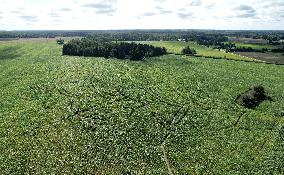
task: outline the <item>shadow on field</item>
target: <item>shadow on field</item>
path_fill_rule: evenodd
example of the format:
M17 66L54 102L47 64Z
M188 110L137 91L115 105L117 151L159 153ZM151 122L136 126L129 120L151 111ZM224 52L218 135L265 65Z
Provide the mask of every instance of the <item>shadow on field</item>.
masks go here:
M20 48L19 47L13 46L10 47L0 48L0 60L14 59L20 56L20 54L16 51Z

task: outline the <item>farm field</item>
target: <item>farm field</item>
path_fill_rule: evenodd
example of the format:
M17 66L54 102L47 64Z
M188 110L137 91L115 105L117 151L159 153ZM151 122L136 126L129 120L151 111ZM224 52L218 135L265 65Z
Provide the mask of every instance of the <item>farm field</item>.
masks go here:
M266 44L249 44L237 42L232 42L235 43L237 47L251 47L253 49L262 51L261 50L264 48L270 49L268 50L275 49L280 47L282 46L277 46Z
M271 63L284 64L284 55L283 55L280 53L274 53L268 52L270 53L253 52L238 52L235 54L242 55L248 57L254 58L260 60Z
M34 40L0 41L0 174L169 174L168 167L175 174L284 174L284 144L284 90L284 67L279 65L258 64L251 62L233 61L222 59L213 59L170 54L165 56L152 58L142 61L135 61L99 58L87 58L71 56L62 56L62 47L52 39L38 39ZM265 101L255 109L247 109L236 104L235 100L238 95L254 85L263 85L273 101ZM200 56L213 56L239 60L252 60L249 58L218 51L191 43L190 47L195 48ZM178 42L149 42L154 45L166 47L171 53L179 53L181 48L188 43ZM166 160L170 163L170 168L165 165Z
M244 56L242 56L235 54L231 53L227 53L224 51L219 51L215 49L199 45L194 42L188 42L170 41L145 41L139 43L149 44L160 47L166 47L169 52L176 54L180 54L182 49L187 46L196 50L197 52L197 56L205 57L218 58L222 58L234 60L249 61L255 61L255 59Z
M247 37L228 37L229 41L230 42L246 44L254 44L252 45L257 44L264 45L268 43L269 41L265 39L254 39L250 37L249 38Z
M279 53L267 52L264 53L260 52L235 52L236 55L239 55L247 57L252 58L270 63L284 64L284 58L283 54ZM251 47L252 49L261 51L262 49L266 49L270 50L280 48L284 46L282 45L278 45L260 44L250 44L238 42L232 42L238 47Z

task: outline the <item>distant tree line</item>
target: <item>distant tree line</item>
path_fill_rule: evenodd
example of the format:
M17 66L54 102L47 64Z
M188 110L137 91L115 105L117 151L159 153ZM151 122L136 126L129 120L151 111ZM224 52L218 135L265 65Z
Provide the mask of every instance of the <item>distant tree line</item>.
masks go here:
M216 45L221 42L225 42L229 40L225 35L220 32L215 31L193 30L121 30L91 31L85 30L87 31L0 31L0 38L44 38L67 37L73 37L77 36L82 37L91 37L97 40L108 41L161 41L159 40L168 41L175 41L179 40L188 41L194 41L200 44L208 46L212 45Z
M223 42L227 42L228 41L228 37L224 36L221 34L209 34L205 35L200 35L190 36L192 37L188 40L195 41L199 44L202 45L209 47L210 46L217 46L223 43Z
M244 47L237 47L228 51L233 52L262 52L263 53L268 52L268 49L266 48L258 49L254 49L251 47L246 47L242 46Z
M269 42L271 43L275 43L275 42L280 40L284 40L284 31L280 31L264 30L260 31L262 30L253 31L255 30L247 31L243 31L239 30L241 31L218 31L221 32L225 35L230 37L245 38L262 39L271 41Z
M0 31L0 38L46 38L65 37L74 37L78 36L85 37L92 33L92 31L79 31L81 30L75 31L66 31L62 30L58 31L54 30L55 31Z
M272 48L271 52L278 53L284 53L284 47L281 48L273 49Z
M168 41L192 41L196 42L201 45L209 46L213 46L215 47L221 45L221 43L228 41L228 37L245 38L263 39L268 40L270 45L280 45L282 40L284 40L284 31L241 31L219 30L107 30L103 31L93 30L83 30L73 31L64 30L60 31L0 31L0 39L7 38L44 38L67 37L89 37L96 38L96 40L111 41L161 41L159 40Z
M98 41L92 38L84 38L80 39L74 39L63 45L63 55L83 56L88 57L98 57L113 58L122 59L139 60L143 60L144 58L151 57L160 56L166 54L167 52L165 48L151 46L151 45L144 44L140 44L124 42L114 42L102 41Z

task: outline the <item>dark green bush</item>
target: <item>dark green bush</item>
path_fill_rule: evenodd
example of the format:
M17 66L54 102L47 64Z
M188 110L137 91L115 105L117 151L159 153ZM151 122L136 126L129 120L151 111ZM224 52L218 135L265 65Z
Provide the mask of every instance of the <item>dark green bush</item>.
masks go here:
M247 108L254 108L258 106L259 104L265 100L269 99L271 98L266 95L265 90L263 86L254 86L247 91L237 96L236 101L238 104L243 106Z
M61 39L58 39L56 40L57 44L62 45L64 44L64 40L60 38Z
M195 49L192 49L188 46L182 49L182 54L189 55L195 55L197 53Z

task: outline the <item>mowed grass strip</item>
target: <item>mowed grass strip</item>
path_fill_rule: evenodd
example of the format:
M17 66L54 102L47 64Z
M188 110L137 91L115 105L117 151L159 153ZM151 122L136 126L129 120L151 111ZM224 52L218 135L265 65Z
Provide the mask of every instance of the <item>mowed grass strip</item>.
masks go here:
M197 52L196 56L204 57L220 59L238 60L243 61L258 61L254 59L244 56L239 55L232 53L227 53L223 50L219 50L200 45L194 42L188 42L170 41L146 41L142 42L139 43L141 43L150 44L155 46L162 47L163 46L167 48L168 52L176 54L181 54L182 49L187 46L196 50Z
M280 46L271 45L267 44L251 44L236 42L232 42L235 43L237 47L251 47L253 49L261 51L263 48L266 48L270 50L273 49L279 48Z
M61 56L61 48L54 40L1 42L1 48L17 46L20 55L12 59L0 60L0 170L0 174L168 174L168 169L165 164L165 153L174 174L283 174L283 129L284 121L280 114L283 109L284 97L283 86L284 67L281 66L190 57L178 55L168 55L139 62L111 59ZM246 109L235 103L235 97L257 83L263 85L273 100L264 102L254 110ZM162 41L161 46L168 46Z

